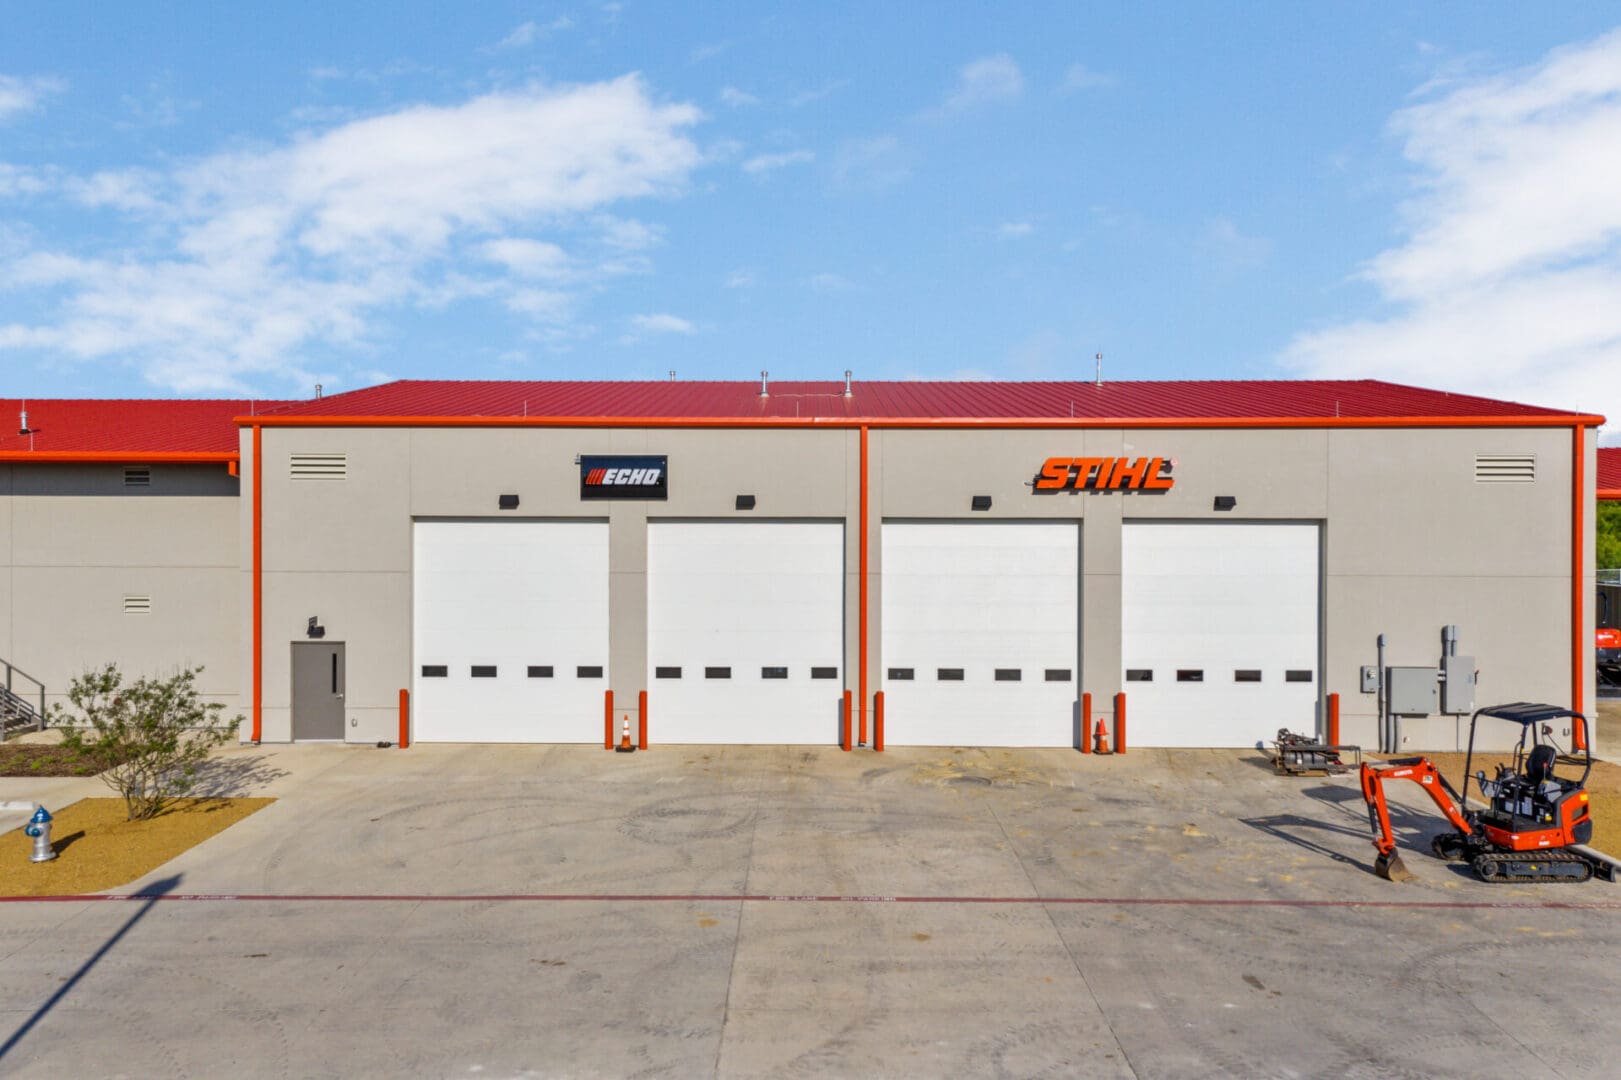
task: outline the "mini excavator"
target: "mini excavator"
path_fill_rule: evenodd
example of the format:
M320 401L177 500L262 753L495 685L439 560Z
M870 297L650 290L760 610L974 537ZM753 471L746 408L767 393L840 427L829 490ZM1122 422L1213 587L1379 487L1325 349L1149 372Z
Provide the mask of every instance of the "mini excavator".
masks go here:
M1435 836L1431 850L1446 861L1468 861L1479 879L1492 883L1584 881L1595 875L1613 882L1616 870L1610 863L1571 848L1591 840L1593 828L1586 782L1593 762L1583 739L1583 757L1561 753L1553 741L1553 721L1567 717L1585 726L1583 714L1556 706L1523 702L1482 708L1472 716L1462 795L1453 788L1425 756L1362 764L1360 777L1378 853L1374 871L1386 880L1401 881L1414 876L1403 866L1392 832L1384 788L1385 780L1411 779L1427 792L1456 831ZM1483 715L1521 725L1512 765L1497 765L1495 779L1488 779L1483 769L1474 775L1485 809L1468 808L1468 790L1477 723ZM1565 766L1566 775L1555 775L1558 767Z

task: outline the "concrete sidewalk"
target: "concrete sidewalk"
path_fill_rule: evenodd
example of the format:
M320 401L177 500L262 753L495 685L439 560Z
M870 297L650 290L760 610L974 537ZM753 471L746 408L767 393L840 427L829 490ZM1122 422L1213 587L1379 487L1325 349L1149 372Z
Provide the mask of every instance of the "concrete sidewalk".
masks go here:
M628 756L586 747L235 747L220 756L219 784L280 800L137 883L171 893L285 898L1 905L0 1072L26 1076L177 1075L819 1076L824 1075L1372 1076L1607 1075L1620 1047L1611 959L1621 943L1621 894L1611 886L1489 886L1420 853L1442 821L1415 803L1396 811L1414 881L1398 886L1373 877L1366 814L1354 779L1278 779L1257 753L1140 751L1108 760L1059 751L662 747Z

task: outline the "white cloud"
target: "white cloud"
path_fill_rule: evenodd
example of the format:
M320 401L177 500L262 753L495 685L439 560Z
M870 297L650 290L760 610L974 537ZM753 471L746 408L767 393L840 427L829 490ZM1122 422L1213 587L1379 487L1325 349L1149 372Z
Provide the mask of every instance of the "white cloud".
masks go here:
M1096 72L1080 63L1072 63L1065 69L1058 88L1059 94L1070 94L1086 90L1112 86L1116 80L1111 76Z
M0 123L14 116L37 109L46 96L65 90L66 83L59 78L48 76L37 76L25 77L0 74Z
M0 163L0 198L34 195L43 193L51 190L55 182L40 170Z
M1373 258L1359 273L1387 303L1387 314L1297 335L1284 354L1285 363L1311 375L1377 377L1608 415L1621 420L1621 220L1621 31L1554 51L1533 67L1490 76L1452 79L1396 114L1391 123L1418 175L1404 207L1406 240Z
M766 174L791 165L809 163L815 159L815 153L803 149L785 152L762 154L746 160L742 165L743 170L752 175Z
M1026 237L1032 234L1033 226L1027 222L1007 222L999 225L997 231L998 236L1007 239L1014 239Z
M756 283L756 276L752 271L740 269L729 273L723 281L723 286L728 289L744 289L753 287Z
M1207 221L1198 245L1204 252L1228 268L1238 269L1256 266L1264 262L1270 257L1272 245L1268 239L1244 233L1229 217L1218 216Z
M849 279L839 274L830 272L823 272L811 276L806 282L812 290L824 294L850 291L855 288L854 283Z
M122 231L122 247L95 246L93 256L48 241L0 262L0 298L9 292L13 323L0 326L0 348L28 348L86 361L134 362L154 382L180 391L238 391L271 374L302 385L313 355L372 347L382 312L483 297L555 321L578 297L533 288L529 280L566 275L578 288L647 266L640 252L658 241L658 227L607 213L620 203L679 192L703 159L686 131L701 115L690 105L657 103L637 76L598 83L489 94L452 106L417 106L303 135L283 145L221 152L161 173L109 172L57 186L68 199L142 216L149 227ZM553 239L565 232L582 257L571 259ZM18 299L19 282L39 293Z
M986 105L1014 100L1022 94L1024 87L1024 77L1017 63L1006 52L973 60L960 70L957 84L943 104L946 112L959 112Z
M690 64L699 64L718 57L730 49L731 42L726 41L702 44L689 51L688 60Z
M517 26L497 44L497 48L504 49L525 48L554 33L569 29L575 25L573 19L565 14L547 23L539 23L535 21L527 21Z
M798 108L823 100L845 87L849 81L841 79L829 82L817 87L795 93L788 99L788 103L791 107Z
M911 174L909 155L898 139L891 134L847 141L838 148L832 167L832 175L835 186L841 189L875 191L895 186L907 180Z
M731 107L745 107L758 105L760 100L757 96L731 86L726 86L719 92L719 98L722 103Z
M668 313L652 313L633 316L630 321L635 329L646 333L690 335L696 332L696 326L688 320Z

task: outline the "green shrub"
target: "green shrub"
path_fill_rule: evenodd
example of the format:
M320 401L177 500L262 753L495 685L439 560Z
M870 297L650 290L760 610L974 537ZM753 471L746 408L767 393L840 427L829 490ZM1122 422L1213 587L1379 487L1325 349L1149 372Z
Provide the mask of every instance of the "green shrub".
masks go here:
M117 666L110 663L98 671L88 672L72 681L67 696L78 716L59 705L53 710L52 724L63 729L62 748L94 771L125 800L130 821L151 818L195 786L199 766L214 749L234 737L242 718L224 719L222 704L202 702L194 683L202 668L186 669L166 679L141 678L126 688Z

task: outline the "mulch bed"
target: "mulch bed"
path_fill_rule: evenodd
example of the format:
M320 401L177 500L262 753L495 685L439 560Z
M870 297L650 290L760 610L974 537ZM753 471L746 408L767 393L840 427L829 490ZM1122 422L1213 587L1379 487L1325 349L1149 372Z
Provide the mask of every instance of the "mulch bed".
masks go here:
M0 743L0 777L85 777L97 775L96 769L75 759L65 748L54 744Z

